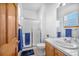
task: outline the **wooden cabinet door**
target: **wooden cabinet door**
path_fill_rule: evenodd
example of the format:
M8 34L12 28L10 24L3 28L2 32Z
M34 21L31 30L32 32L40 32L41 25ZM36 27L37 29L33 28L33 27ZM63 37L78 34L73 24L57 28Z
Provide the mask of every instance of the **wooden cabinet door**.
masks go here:
M50 44L47 42L46 42L45 53L46 51L46 56L54 56L54 47Z
M45 45L46 43L45 48L46 57L47 56L64 56L64 53L63 53L56 48L51 45L50 43L46 42Z
M55 56L64 56L64 53L63 53L57 49L55 47Z
M6 4L2 4L1 2L0 7L0 46L6 43Z

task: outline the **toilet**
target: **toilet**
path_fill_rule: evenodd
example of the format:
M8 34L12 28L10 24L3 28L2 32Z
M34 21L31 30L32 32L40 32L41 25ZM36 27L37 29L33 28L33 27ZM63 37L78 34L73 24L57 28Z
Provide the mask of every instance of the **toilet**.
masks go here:
M41 43L37 44L37 47L40 48L45 48L45 43Z
M38 53L39 51L39 56L45 56L45 43L39 43L38 45L37 43Z

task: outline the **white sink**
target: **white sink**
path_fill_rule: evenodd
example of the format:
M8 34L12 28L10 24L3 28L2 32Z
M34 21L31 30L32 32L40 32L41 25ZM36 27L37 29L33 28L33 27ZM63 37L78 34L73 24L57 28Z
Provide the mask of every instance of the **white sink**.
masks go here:
M55 44L64 48L71 49L78 49L79 48L75 41L67 42L69 41L61 40L55 40Z

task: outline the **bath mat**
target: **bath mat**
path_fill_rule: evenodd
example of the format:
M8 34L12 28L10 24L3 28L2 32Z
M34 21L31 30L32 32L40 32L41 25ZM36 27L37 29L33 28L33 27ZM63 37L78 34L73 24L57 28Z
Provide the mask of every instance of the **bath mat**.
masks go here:
M23 51L21 54L21 56L29 56L34 55L34 50L32 48L31 50Z

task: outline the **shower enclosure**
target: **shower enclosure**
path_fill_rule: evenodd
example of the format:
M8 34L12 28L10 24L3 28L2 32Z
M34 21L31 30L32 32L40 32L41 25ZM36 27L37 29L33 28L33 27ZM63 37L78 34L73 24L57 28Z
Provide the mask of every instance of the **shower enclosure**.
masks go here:
M31 19L23 18L22 20L21 18L21 23L23 35L23 46L26 47L31 47L35 46L39 43L40 43L41 32L40 29L40 21L38 20Z

